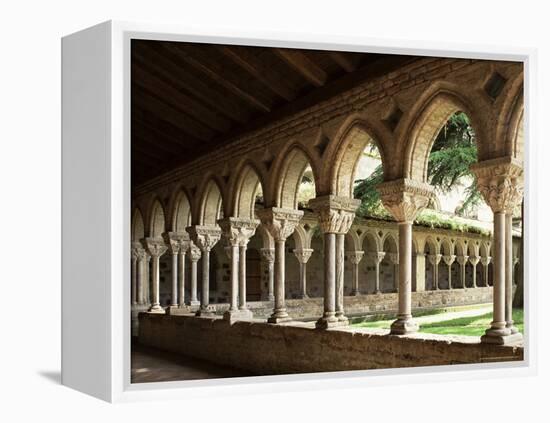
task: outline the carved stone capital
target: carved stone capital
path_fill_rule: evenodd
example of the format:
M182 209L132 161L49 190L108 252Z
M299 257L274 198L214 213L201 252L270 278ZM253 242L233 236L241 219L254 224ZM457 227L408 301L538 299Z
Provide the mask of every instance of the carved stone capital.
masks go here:
M468 262L468 258L470 258L466 255L457 255L456 258L457 262L461 265L463 266L464 265Z
M250 239L255 233L257 227L260 223L260 221L256 219L245 218L227 217L228 218L221 219L217 222L222 231L222 235L229 246L240 245L247 245Z
M375 263L380 263L384 258L386 254L385 252L369 252L368 254L367 252L367 257L373 261Z
M447 266L451 266L454 261L455 261L456 257L456 255L443 255L443 257L442 257L444 261Z
M268 263L274 263L275 255L275 249L273 248L261 248L260 251L262 259Z
M399 264L399 257L398 253L386 253L386 255L393 265L394 264Z
M185 233L173 232L167 232L165 239L170 251L174 255L180 253L186 253L189 248L190 242L189 234Z
M470 256L469 258L469 262L474 266L475 266L479 263L480 259L480 256Z
M162 256L168 249L163 238L159 237L160 238L146 238L145 241L147 250L151 256L156 258Z
M493 257L487 256L483 256L485 257L481 257L481 261L482 265L487 266L491 262L492 258Z
M350 229L355 217L355 212L362 202L356 199L331 195L326 196L318 197L314 198L309 201L309 207L313 209L317 214L319 219L319 224L323 233L331 233L346 234Z
M300 263L305 264L307 263L311 256L314 250L312 249L294 249L293 252L296 257Z
M364 256L364 252L362 251L351 251L347 252L347 256L348 256L351 263L355 265L359 264Z
M144 254L144 249L140 242L132 242L131 247L131 254L132 260L139 260L141 259L143 254Z
M477 187L494 213L512 213L513 209L522 202L523 194L523 170L521 162L517 159L510 157L503 157L473 164L470 168L477 178Z
M192 262L197 262L201 257L201 250L193 243L191 243L189 253L189 257Z
M513 258L513 264L514 266L519 263L519 256L518 258L517 256Z
M289 209L272 207L272 208L261 209L256 212L262 224L276 241L284 241L293 233L296 226L299 222L303 215L303 211L293 209Z
M430 264L434 265L434 266L439 264L441 260L442 256L441 254L429 254L428 257Z
M414 180L408 179L399 179L397 180L382 183L377 186L382 202L386 208L392 215L397 222L413 222L419 212L426 207L433 193L433 187L428 184Z
M193 242L199 247L201 251L210 251L216 244L220 240L221 236L221 229L217 226L212 225L204 226L195 225L187 228L186 229L190 236Z

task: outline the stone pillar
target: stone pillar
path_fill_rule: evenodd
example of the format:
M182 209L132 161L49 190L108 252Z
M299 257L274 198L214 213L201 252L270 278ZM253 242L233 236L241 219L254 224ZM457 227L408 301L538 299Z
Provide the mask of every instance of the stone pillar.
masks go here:
M452 288L452 265L456 258L456 255L445 255L444 254L443 259L448 268L448 289L451 290Z
M329 195L309 200L309 206L318 214L320 227L325 237L324 274L325 281L324 298L324 315L316 322L316 327L324 329L348 324L348 320L344 313L343 298L344 274L344 237L352 225L355 215L355 211L360 204L359 200Z
M131 304L134 305L138 304L139 299L141 298L138 293L138 279L141 279L141 271L140 267L142 267L141 259L143 248L139 242L133 242L131 250Z
M231 268L231 300L230 309L224 315L224 319L231 321L238 319L248 319L252 318L252 313L248 310L246 302L246 252L248 243L250 239L254 234L256 229L260 222L256 219L232 217L228 217L217 221L222 231L223 236L230 248ZM237 308L237 297L239 303Z
M307 264L314 250L312 249L308 249L302 248L304 249L294 249L293 252L297 259L300 265L300 291L299 298L305 299L309 297L307 293Z
M178 307L178 258L180 250L180 244L176 239L172 239L168 233L168 242L169 250L172 256L172 260L171 261L172 265L171 278L171 300L170 307Z
M429 256L428 254L428 259L432 267L433 290L439 290L438 277L438 267L441 260L442 256L441 254L430 254Z
M260 210L257 212L262 224L275 240L274 275L274 310L272 314L268 319L268 323L278 323L292 320L286 311L285 298L285 244L286 240L293 232L303 215L303 211L273 207Z
M201 257L201 252L199 248L193 243L191 243L190 248L191 275L190 298L188 305L191 306L199 306L200 304L197 293L197 287L198 283L197 278L197 265L198 261Z
M384 258L386 254L385 252L369 252L368 254L367 252L367 257L371 259L374 262L375 266L375 283L374 292L375 294L379 294L381 293L380 288L380 264L381 262Z
M418 253L415 255L416 263L416 291L421 292L425 291L426 287L425 263L425 253Z
M401 179L383 183L377 186L382 201L387 210L393 215L399 226L399 249L398 253L400 257L398 299L398 311L397 320L391 324L391 333L399 335L416 332L419 328L412 318L411 310L412 242L412 223L419 211L425 207L431 197L433 189L430 185L417 181L406 179Z
M466 289L466 264L468 261L468 256L466 255L457 255L456 259L460 266L460 270L461 286L464 289Z
M202 276L201 299L200 309L196 313L197 316L213 316L215 311L213 307L209 305L209 288L210 252L220 239L221 235L221 229L217 226L212 225L204 226L197 225L186 228L194 243L198 246L201 251L202 257Z
M480 256L469 256L469 261L472 265L473 269L472 280L472 288L476 288L477 286L477 264L478 264L480 260ZM483 263L483 258L481 258L481 259Z
M488 288L489 284L489 267L488 267L493 257L487 256L484 257L481 257L481 261L483 268L483 286Z
M262 261L266 264L268 273L268 288L267 301L274 301L274 268L275 250L271 248L263 248L260 250Z
M178 307L184 308L186 304L185 299L185 268L186 254L190 247L190 240L184 238L180 243L179 247L178 272Z
M353 284L352 295L355 296L361 295L359 284L359 265L364 255L364 251L351 251L347 253L350 261L353 265Z
M510 331L512 335L519 333L518 329L514 325L512 312L513 306L513 271L514 267L512 229L512 214L510 210L505 216L505 314L506 326Z
M159 287L159 258L166 252L168 248L162 238L146 238L146 246L148 251L152 258L152 281L151 279L152 292L151 305L148 311L150 313L164 314L165 310L160 306Z
M387 258L388 257L394 268L393 270L394 280L394 292L398 292L399 276L399 255L396 253L386 253Z
M150 264L151 260L151 256L147 250L145 250L145 255L143 264L144 266L144 278L142 279L143 283L143 295L142 304L147 305L151 305L151 283L150 272L151 268Z
M494 216L493 245L493 320L490 328L486 330L485 335L481 337L481 341L487 343L508 344L520 341L522 337L520 333L512 333L507 324L505 312L506 298L506 215L512 213L514 207L521 202L523 194L523 169L519 160L509 157L504 157L474 164L471 169L477 178L478 189L493 212Z
M145 299L144 288L147 281L145 272L145 268L147 261L148 254L142 247L139 251L137 266L137 300L138 304L145 304Z

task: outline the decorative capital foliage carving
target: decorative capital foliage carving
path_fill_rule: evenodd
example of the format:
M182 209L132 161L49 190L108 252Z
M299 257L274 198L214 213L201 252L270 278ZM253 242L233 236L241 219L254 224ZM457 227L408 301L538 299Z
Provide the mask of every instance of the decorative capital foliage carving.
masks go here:
M132 260L141 260L145 252L143 246L138 242L132 242L131 249L131 254Z
M199 247L201 251L205 252L209 252L216 244L220 240L221 236L221 229L217 226L210 225L208 226L202 226L196 225L186 228L186 229L194 243Z
M399 264L399 257L398 253L386 253L387 256L391 262L391 263L396 265Z
M481 257L481 261L482 265L487 266L488 266L492 259L490 256L483 256L485 257Z
M189 234L185 233L173 232L168 232L166 235L166 241L172 254L176 254L180 253L185 254L189 248L190 242Z
M470 168L477 178L477 186L487 203L495 213L512 213L513 209L522 202L523 194L523 168L520 160L512 157L503 157L473 164Z
M307 263L311 256L314 250L312 249L294 249L293 252L296 257L300 263L305 264Z
M284 241L293 233L296 226L299 222L303 215L303 211L293 209L289 209L273 207L259 210L258 209L257 214L262 224L276 241Z
M189 256L191 261L193 262L197 262L201 257L201 250L193 243L191 243L189 252L190 254Z
M364 256L364 252L362 251L350 251L346 253L349 258L351 263L355 265L359 264L362 259Z
M455 257L457 258L456 259L459 264L463 266L468 262L468 258L470 258L466 255L459 255Z
M147 250L151 256L157 258L163 255L168 249L163 238L159 237L160 238L146 238L145 241Z
M444 255L443 258L444 261L447 266L451 266L454 261L455 261L456 257L456 255Z
M275 258L275 249L271 248L261 248L260 251L263 261L264 260L268 263L273 263Z
M331 195L326 196L313 198L309 202L309 206L318 214L319 220L319 224L323 233L329 233L346 234L350 229L355 217L355 212L362 202L356 199Z
M474 255L476 256L470 256L469 258L469 262L474 266L475 266L479 263L480 259L480 256ZM482 261L483 263L483 260Z
M368 254L367 252L367 257L371 259L375 264L378 263L380 263L384 258L386 254L385 252L369 252Z
M434 265L434 266L439 264L441 260L442 256L441 254L430 254L429 256L428 254L428 259L430 263L430 264Z
M260 223L260 221L256 219L245 218L227 217L228 218L221 219L217 222L222 230L222 234L228 245L232 246L237 245L247 245L250 239L255 233L257 227Z
M397 222L413 222L419 212L426 207L433 193L433 187L426 183L410 179L400 179L382 183L377 186L382 202L386 208L392 215Z

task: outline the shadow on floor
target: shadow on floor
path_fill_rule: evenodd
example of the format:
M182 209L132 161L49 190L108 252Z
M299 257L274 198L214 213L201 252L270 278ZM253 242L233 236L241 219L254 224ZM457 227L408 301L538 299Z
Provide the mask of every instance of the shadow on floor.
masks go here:
M40 376L54 384L61 384L61 372L58 370L54 371L39 371L37 372Z

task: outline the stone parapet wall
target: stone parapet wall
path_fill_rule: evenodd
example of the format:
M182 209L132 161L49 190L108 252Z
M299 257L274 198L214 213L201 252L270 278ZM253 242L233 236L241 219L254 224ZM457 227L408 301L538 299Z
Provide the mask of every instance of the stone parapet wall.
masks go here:
M477 363L516 360L523 360L523 347L505 347L482 344L473 337L446 337L434 335L418 334L404 337L347 329L318 330L308 327L285 325L274 325L261 322L238 322L231 324L219 318L200 318L188 316L154 315L143 313L139 315L140 321L139 342L144 345L196 358L262 375L391 368L439 365Z

